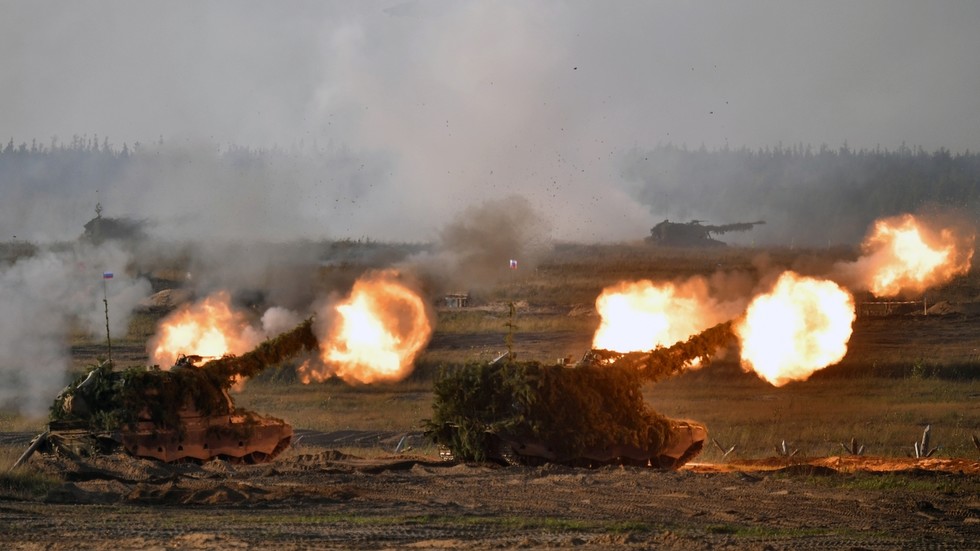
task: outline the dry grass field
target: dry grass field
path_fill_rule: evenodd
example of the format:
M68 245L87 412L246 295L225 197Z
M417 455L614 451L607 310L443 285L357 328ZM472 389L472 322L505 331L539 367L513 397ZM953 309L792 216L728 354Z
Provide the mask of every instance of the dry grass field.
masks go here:
M245 467L222 464L174 467L118 458L82 467L43 457L0 479L0 535L15 548L396 548L575 547L582 548L822 548L885 549L911 547L972 548L980 531L977 470L980 453L970 438L980 434L980 318L970 307L934 315L915 313L857 320L845 360L803 381L777 388L741 370L732 354L699 369L642 388L648 403L666 416L702 421L721 447L736 449L725 457L712 442L690 467L674 474L622 467L591 471L559 467L526 468L441 464L437 449L420 439L396 455L390 439L375 447L301 443L270 466ZM472 306L462 309L436 308L435 334L409 379L399 383L352 386L336 380L306 385L297 382L288 365L261 375L235 397L237 405L287 420L295 427L319 434L341 431L376 431L390 435L417 432L431 413L432 381L441 370L490 359L505 351L509 323L513 326L513 349L521 359L549 361L586 352L599 321L592 306L602 288L625 279L673 280L698 275L739 274L752 282L781 267L814 273L836 260L854 258L854 251L760 251L731 248L703 251L663 251L639 245L591 246L563 245L529 269L508 275L500 285L472 290ZM144 345L156 318L143 313L132 320L130 333L114 342L116 361L131 366L146 361ZM928 305L980 303L980 271L976 270L926 294ZM887 475L856 467L832 470L816 465L826 457L848 457L841 443L862 443L866 457L892 459L898 467ZM0 433L40 431L45 420L0 411ZM77 335L71 344L76 367L81 368L103 353L99 342ZM932 464L908 458L927 424L937 450ZM23 448L23 441L0 443L0 463L11 464ZM780 457L777 449L785 440L794 457Z

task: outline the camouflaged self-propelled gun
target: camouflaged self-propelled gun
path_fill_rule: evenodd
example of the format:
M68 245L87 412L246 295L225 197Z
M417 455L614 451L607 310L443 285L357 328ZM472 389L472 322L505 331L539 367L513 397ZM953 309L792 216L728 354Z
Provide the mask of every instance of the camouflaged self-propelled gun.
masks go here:
M687 223L680 223L664 220L651 229L650 235L645 238L647 242L655 245L669 247L725 247L725 243L712 237L712 234L722 234L730 232L742 232L750 230L756 225L765 224L765 221L743 222L721 225L705 225L699 220L693 220Z
M249 463L268 462L290 445L293 429L285 421L236 408L228 391L237 381L248 378L305 350L315 350L318 342L312 330L312 320L307 320L289 332L264 342L250 352L237 356L230 355L198 365L202 358L195 356L182 356L170 370L164 371L156 367L113 371L111 364L106 361L72 383L59 394L51 408L51 420L40 449L82 455L110 451L121 446L130 455L170 462L191 460L202 461L218 458Z
M718 350L729 346L734 340L730 322L718 325L673 346L644 352L619 353L605 350L592 350L574 367L526 362L501 361L464 367L442 375L435 384L434 416L428 423L428 433L434 442L444 447L449 457L462 460L489 461L505 464L535 465L548 462L574 466L595 467L612 464L643 466L668 469L679 468L700 453L707 438L707 429L697 422L667 418L652 410L642 398L641 385L646 380L657 380L684 370L695 361L705 361Z

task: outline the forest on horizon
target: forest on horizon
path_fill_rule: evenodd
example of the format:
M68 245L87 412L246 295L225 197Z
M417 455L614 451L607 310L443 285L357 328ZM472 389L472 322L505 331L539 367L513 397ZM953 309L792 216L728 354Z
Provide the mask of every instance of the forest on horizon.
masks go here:
M950 212L975 220L980 219L980 153L903 147L896 149L851 149L846 143L839 147L799 145L754 149L693 149L666 143L649 148L635 147L619 159L621 186L655 217L682 222L697 218L715 225L763 219L767 224L744 234L727 234L724 240L740 244L755 245L824 246L859 243L874 219L909 212ZM185 162L188 154L209 156L219 168L231 172L257 168L274 176L293 159L315 158L317 165L346 167L372 160L341 148L302 147L262 149L234 146L187 151L165 147L162 138L157 143L114 146L107 138L75 136L67 143L53 139L47 144L8 141L0 150L0 178L5 190L18 190L4 200L54 196L62 192L76 197L138 172L128 170L150 155L158 167L172 154L174 163ZM344 182L354 195L367 180Z

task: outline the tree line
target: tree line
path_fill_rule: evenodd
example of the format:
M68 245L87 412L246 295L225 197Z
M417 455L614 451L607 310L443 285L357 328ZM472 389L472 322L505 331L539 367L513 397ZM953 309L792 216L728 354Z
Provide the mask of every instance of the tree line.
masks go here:
M767 223L741 235L726 234L723 239L749 243L818 246L859 243L873 220L902 213L936 209L954 211L980 220L980 154L968 151L954 153L944 148L931 152L903 145L897 149L851 149L846 143L839 147L796 145L754 149L692 149L667 143L648 148L637 147L623 154L618 180L636 200L649 208L653 224L665 218L677 221L700 219L711 225L763 219ZM0 150L0 185L26 193L67 193L97 189L123 175L142 160L166 164L170 158L162 138L145 145L141 143L113 145L107 137L77 135L64 142L54 137L47 144L9 141ZM250 167L292 166L296 158L315 159L314 164L328 171L367 162L343 147L328 149L258 149L231 145L200 152L237 171ZM173 162L179 162L181 153L173 153Z

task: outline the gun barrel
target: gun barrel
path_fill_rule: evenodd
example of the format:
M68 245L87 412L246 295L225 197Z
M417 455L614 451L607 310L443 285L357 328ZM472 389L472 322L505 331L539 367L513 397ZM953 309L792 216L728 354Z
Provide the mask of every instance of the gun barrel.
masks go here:
M711 232L720 234L730 232L738 232L751 230L756 225L765 224L765 221L746 222L742 222L730 224L713 226L705 226L704 228Z
M204 364L202 368L230 385L233 378L237 376L247 378L253 377L267 367L281 362L305 350L315 350L318 346L318 341L312 329L313 318L306 320L293 329L276 337L265 341L249 352L238 356L228 355Z
M648 351L639 351L623 353L607 350L594 349L587 353L579 365L600 365L624 367L637 370L643 377L655 381L678 373L688 368L696 358L708 359L718 350L731 345L736 338L732 328L732 320L713 326L683 342L679 342L669 347L663 347Z

